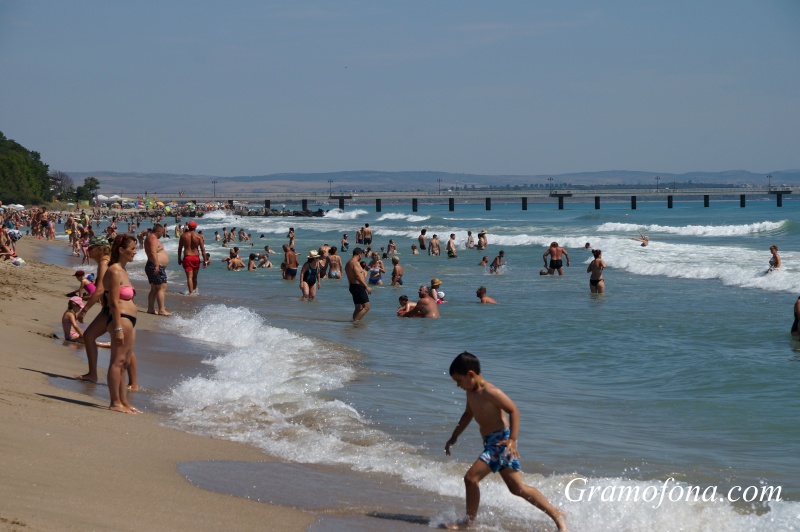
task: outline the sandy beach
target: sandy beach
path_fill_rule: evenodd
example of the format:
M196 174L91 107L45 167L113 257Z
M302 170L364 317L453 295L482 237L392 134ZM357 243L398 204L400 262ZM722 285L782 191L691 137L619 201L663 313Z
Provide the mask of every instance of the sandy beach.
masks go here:
M190 484L176 469L178 462L227 460L263 462L264 454L244 444L192 435L160 426L157 414L126 415L109 412L106 404L93 397L52 386L50 380L67 379L86 370L85 362L53 336L66 306L66 293L74 288L70 269L38 262L36 251L47 245L63 246L63 242L44 243L26 238L17 243L18 253L28 264L18 268L7 262L0 263L0 334L3 343L0 352L0 503L0 530L252 530L256 529L303 530L315 521L312 515L297 510L205 491ZM154 318L140 311L139 327L148 328ZM100 350L100 367L108 361L108 350ZM104 368L101 369L101 383L105 382Z

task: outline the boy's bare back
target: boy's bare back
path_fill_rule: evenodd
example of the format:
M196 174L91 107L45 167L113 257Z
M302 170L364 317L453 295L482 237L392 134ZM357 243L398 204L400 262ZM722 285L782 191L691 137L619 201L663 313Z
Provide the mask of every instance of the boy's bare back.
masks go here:
M476 386L474 390L467 390L466 396L467 404L479 426L480 432L483 437L508 427L508 423L504 411L511 411L516 408L513 402L504 392L483 378L481 383Z

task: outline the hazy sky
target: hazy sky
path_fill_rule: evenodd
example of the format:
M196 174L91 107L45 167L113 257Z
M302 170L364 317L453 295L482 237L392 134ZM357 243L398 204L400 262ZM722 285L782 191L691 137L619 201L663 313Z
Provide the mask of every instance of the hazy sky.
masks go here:
M800 168L800 4L797 0L523 1L479 2L462 0L281 2L258 1L45 1L0 0L0 132L39 153L52 170L189 173L226 176L352 170L428 170L490 174L540 174L619 169L675 172L741 169L762 172Z

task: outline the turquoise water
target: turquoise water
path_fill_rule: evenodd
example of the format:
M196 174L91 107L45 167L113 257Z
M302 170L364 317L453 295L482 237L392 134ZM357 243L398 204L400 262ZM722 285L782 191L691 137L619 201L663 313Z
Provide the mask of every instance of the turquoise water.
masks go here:
M553 206L494 205L490 212L477 205L423 205L416 214L407 206L385 206L382 213L358 206L320 218L268 218L210 214L199 220L215 262L200 274L200 297L180 296L185 282L174 261L175 239L164 242L173 259L169 297L190 303L192 310L164 323L164 334L189 338L205 369L198 375L180 378L160 395L159 405L171 413L171 423L186 430L249 442L271 455L299 463L343 466L357 473L386 475L402 489L425 491L436 497L463 497L462 474L482 449L476 425L469 427L448 459L442 449L464 408L464 395L446 375L453 356L466 349L481 358L484 376L514 399L522 414L519 447L527 480L568 511L575 530L793 530L800 513L800 396L797 392L800 346L789 337L793 304L800 292L798 201L786 201L781 209L766 200L740 208L738 202L676 203L674 208L641 201L635 211L627 204L569 204L561 212ZM296 229L299 256L324 243L337 246L343 232L355 247L355 230L366 222L373 228L375 248L396 240L405 269L404 288L377 287L371 296L372 308L360 325L349 324L353 306L344 281L324 281L315 302L301 302L297 282L281 281L278 254L272 270L229 272L218 261L228 253L210 238L223 227L245 227L259 247L280 248L291 225ZM724 502L674 503L657 508L642 502L569 501L564 488L574 477L586 477L595 485L661 486L668 478L700 487L780 486L783 501L762 505ZM497 482L488 482L483 501L489 529L521 529L531 519L544 523L542 514L507 494ZM399 294L415 297L417 287L438 276L446 296L439 320L408 320L395 317ZM445 242L452 232L461 244L457 260L409 253L422 226ZM538 275L547 245L554 240L567 248L573 263L561 278ZM604 251L606 294L589 295L586 242ZM486 252L462 249L468 231L488 230L489 248ZM492 258L503 249L508 263L499 276L477 265L483 253ZM779 245L784 268L764 276L772 243ZM443 519L462 509L433 503L425 514ZM479 305L474 291L482 284L499 303L496 307ZM644 249L631 239L640 229L652 243ZM143 252L130 271L142 270Z

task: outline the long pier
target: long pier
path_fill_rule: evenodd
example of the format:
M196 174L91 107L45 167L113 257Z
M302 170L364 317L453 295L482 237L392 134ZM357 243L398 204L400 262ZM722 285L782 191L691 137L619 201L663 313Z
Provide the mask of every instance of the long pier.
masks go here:
M406 191L400 192L383 191L349 192L272 192L266 193L250 192L209 194L205 193L189 193L180 197L168 193L150 194L166 200L174 199L180 203L193 202L199 203L216 202L228 203L232 206L246 203L251 209L254 204L265 211L289 203L300 204L303 211L325 207L344 209L349 205L367 205L374 202L376 212L380 212L384 203L394 205L409 203L413 212L417 212L420 204L439 204L448 203L450 211L455 211L455 204L484 204L487 211L491 210L492 202L503 203L520 203L522 210L527 210L529 203L557 203L559 209L563 209L566 201L576 200L582 203L593 200L595 209L600 209L602 200L613 202L630 202L631 209L635 210L639 199L664 201L669 209L677 198L684 201L702 198L705 207L709 207L712 197L719 199L739 199L740 207L745 207L747 197L775 197L776 207L782 207L784 196L794 193L800 187L773 186L769 187L691 188L678 189L672 188L649 189L639 188L598 188L501 190L485 190ZM139 193L116 193L123 197L142 197Z

